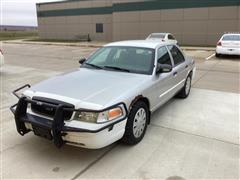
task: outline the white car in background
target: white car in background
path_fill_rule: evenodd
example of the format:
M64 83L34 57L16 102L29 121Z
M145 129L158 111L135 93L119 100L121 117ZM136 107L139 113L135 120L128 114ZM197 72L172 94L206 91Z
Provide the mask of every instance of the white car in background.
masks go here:
M218 42L217 44L216 51L216 57L220 57L222 55L240 55L240 33L226 33L228 34L224 34Z
M4 63L4 58L2 50L0 48L0 68Z
M169 42L174 44L178 44L178 42L174 36L170 33L153 33L149 35L146 39L147 40L155 40L159 41L159 40L163 42Z

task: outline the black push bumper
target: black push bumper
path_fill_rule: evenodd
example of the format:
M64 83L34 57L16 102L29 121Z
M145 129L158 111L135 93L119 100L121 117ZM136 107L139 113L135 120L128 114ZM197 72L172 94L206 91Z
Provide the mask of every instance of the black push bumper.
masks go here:
M115 124L119 123L125 119L126 119L128 112L127 114L127 109L125 104L123 103L119 103L115 105L108 108L102 110L96 111L85 109L81 109L75 110L77 109L67 107L66 108L64 104L55 105L30 99L26 97L21 97L17 95L17 92L27 87L28 87L29 89L30 85L26 85L14 91L13 92L14 95L19 98L19 99L18 103L10 107L10 109L14 115L15 119L16 126L18 133L22 135L22 136L31 131L31 130L27 129L25 125L25 123L29 123L30 124L34 127L38 127L45 130L50 132L48 136L46 138L53 140L54 144L59 148L62 147L65 143L62 137L66 135L69 132L96 133L106 129L109 129L109 131L113 128ZM93 112L102 112L110 109L119 105L123 105L124 108L126 113L126 116L117 121L115 121L112 123L106 125L96 130L92 130L65 126L63 113L67 111L76 112L76 111ZM29 104L33 105L33 104L55 109L55 114L53 118L53 120L49 120L49 119L27 113L27 109Z

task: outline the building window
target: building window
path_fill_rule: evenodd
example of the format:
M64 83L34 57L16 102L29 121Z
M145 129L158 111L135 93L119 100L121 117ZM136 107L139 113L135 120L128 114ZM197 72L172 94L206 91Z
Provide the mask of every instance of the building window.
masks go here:
M96 23L96 33L103 33L103 24L102 23L98 23L97 25Z

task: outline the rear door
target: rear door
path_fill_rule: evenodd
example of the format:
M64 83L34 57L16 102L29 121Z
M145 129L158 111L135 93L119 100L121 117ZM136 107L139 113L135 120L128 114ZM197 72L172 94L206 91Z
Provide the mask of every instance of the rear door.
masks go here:
M172 91L175 93L176 93L184 86L186 77L187 77L188 69L188 65L186 63L185 58L183 54L177 46L173 45L169 45L168 48L170 52L171 56L173 60L174 65L173 66L173 70L172 74L174 78L173 80L174 82L174 87Z

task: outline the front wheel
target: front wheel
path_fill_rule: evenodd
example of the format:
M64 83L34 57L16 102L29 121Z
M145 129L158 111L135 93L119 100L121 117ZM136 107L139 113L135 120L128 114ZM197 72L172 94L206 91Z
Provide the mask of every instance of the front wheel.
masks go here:
M138 101L138 102L134 104L132 110L131 110L128 118L124 136L123 136L122 140L125 144L134 145L140 142L143 138L145 134L149 120L150 116L149 115L149 110L147 105L142 101Z
M191 80L191 75L189 75L186 80L185 83L185 85L184 86L178 94L177 96L181 98L187 98L189 96L191 89L191 82L192 78Z

